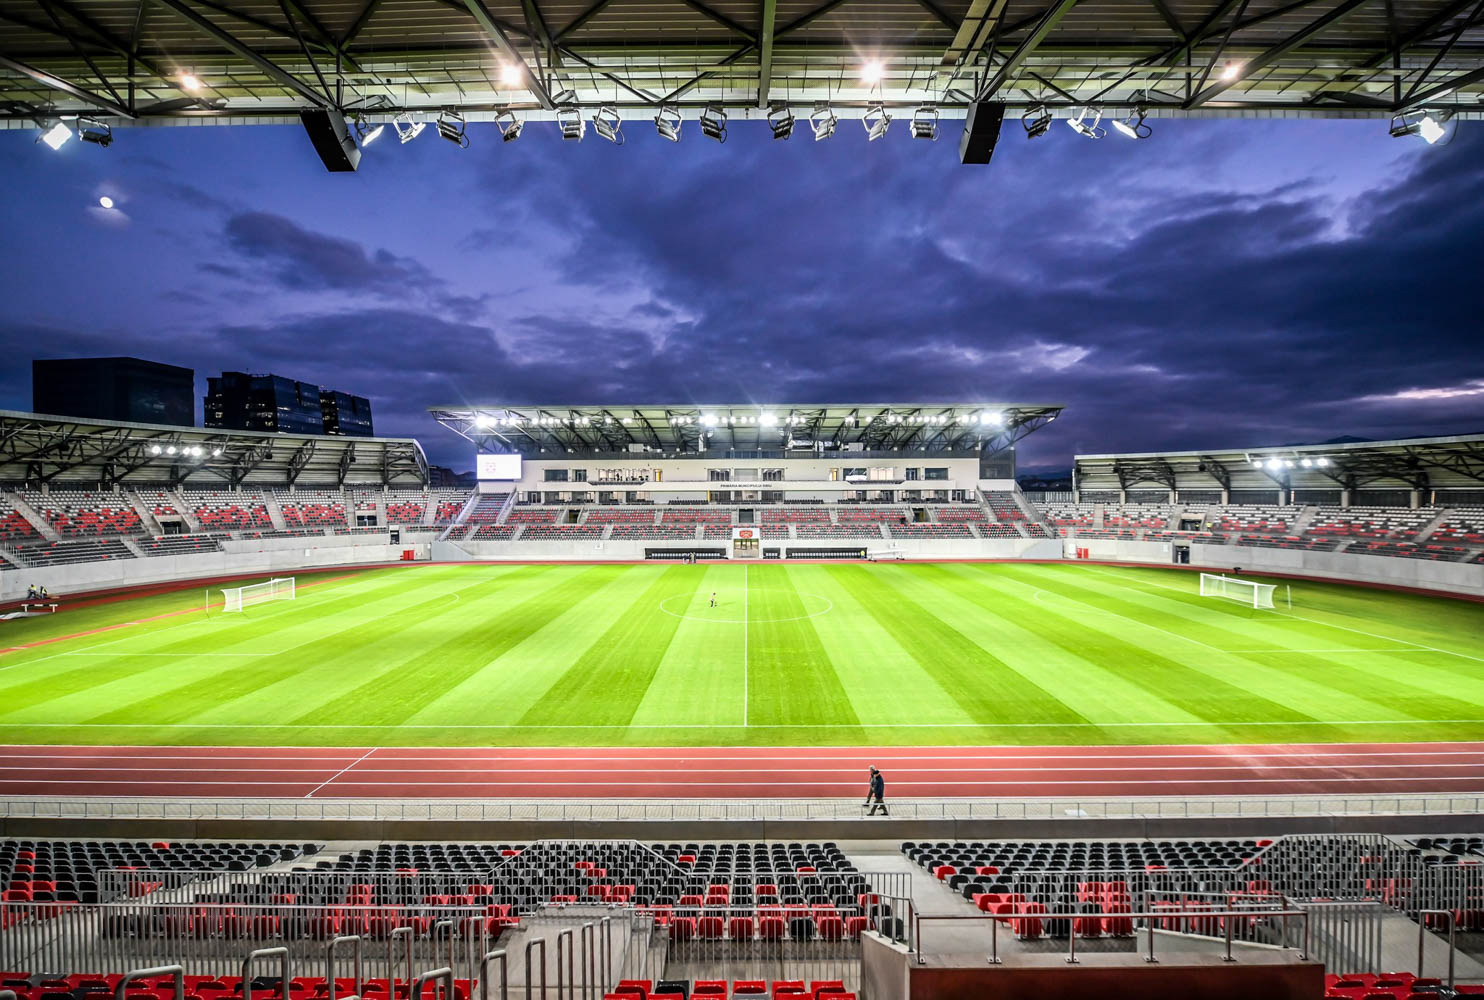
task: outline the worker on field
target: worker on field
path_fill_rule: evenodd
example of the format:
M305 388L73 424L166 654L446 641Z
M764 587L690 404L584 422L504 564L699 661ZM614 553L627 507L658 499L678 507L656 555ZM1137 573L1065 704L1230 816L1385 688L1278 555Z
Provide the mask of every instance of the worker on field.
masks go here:
M884 800L884 792L885 784L883 774L875 767L871 765L867 797L865 802L870 803L874 802L866 815L875 815L879 808L882 815L889 815Z
M717 595L715 591L713 591L710 598L710 607L715 608L718 604L717 599Z

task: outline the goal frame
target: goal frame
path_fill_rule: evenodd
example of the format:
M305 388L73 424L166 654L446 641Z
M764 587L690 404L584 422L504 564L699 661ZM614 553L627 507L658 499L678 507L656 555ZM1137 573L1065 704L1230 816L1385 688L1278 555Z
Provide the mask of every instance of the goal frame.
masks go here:
M1200 596L1205 597L1216 597L1237 601L1257 609L1275 609L1273 595L1277 586L1220 574L1213 574L1202 572L1200 576Z
M295 577L275 577L263 582L232 588L222 588L224 613L241 612L248 606L275 600L295 600Z

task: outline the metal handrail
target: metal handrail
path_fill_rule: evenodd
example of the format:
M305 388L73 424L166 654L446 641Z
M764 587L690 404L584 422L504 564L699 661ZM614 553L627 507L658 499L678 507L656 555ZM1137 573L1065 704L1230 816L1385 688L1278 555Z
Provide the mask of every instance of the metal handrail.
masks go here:
M557 999L562 1000L564 981L567 985L567 1000L575 1000L575 964L576 942L573 928L569 927L560 931L557 935L556 961L557 981ZM567 968L565 981L563 975L564 940Z
M1308 912L1297 909L1269 909L1247 908L1216 910L1211 909L1107 912L1103 911L953 915L915 914L914 919L914 941L918 964L926 964L926 956L922 945L921 924L926 921L939 922L989 922L991 950L987 958L988 965L1002 964L998 952L998 930L1001 923L1015 920L1064 921L1070 922L1067 964L1079 964L1076 954L1076 920L1113 918L1145 921L1180 919L1243 918L1257 916L1283 919L1283 947L1288 948L1288 918L1297 917L1303 920L1303 945L1298 954L1299 960L1307 960L1310 948ZM1231 931L1234 921L1226 919L1226 951L1223 961L1233 961ZM1152 927L1151 927L1149 950L1145 962L1155 963Z
M361 939L359 935L335 936L326 943L326 978L329 1000L337 1000L335 972L335 959L337 946L346 943L351 943L355 986L353 997L358 998L362 996L364 987L362 973L361 948Z
M127 988L130 983L136 980L167 975L172 975L174 982L175 1000L184 1000L184 971L182 965L175 965L155 967L130 971L122 977L114 992L114 1000L124 1000Z
M592 921L587 921L580 925L579 944L581 951L580 964L583 978L582 987L582 997L587 1000L591 997L593 984L597 981L596 924Z
M1454 989L1455 984L1456 930L1456 921L1453 911L1438 909L1423 909L1417 911L1418 929L1418 941L1417 978L1423 978L1425 936L1427 931L1425 916L1443 916L1447 918L1448 944L1447 985L1450 991Z
M531 952L533 948L539 948L540 956L540 966L541 998L545 1000L547 992L547 963L546 942L545 938L536 938L527 942L525 948L525 1000L531 1000L533 979L531 964Z
M395 927L390 932L387 939L387 972L394 990L399 965L396 960L396 942L400 939L405 943L404 956L406 967L406 975L409 983L413 975L413 957L414 939L413 928L409 926Z
M442 967L418 975L410 985L409 990L408 1000L422 1000L422 991L428 982L434 980L442 980L444 985L444 995L443 1000L456 1000L454 985L453 970L449 967Z
M287 947L279 946L254 950L247 955L242 964L241 979L243 1000L252 1000L252 984L251 969L259 958L278 958L280 968L280 983L279 996L280 1000L288 1000L291 977L291 957Z
M500 968L500 1000L508 1000L508 986L507 955L505 949L498 949L486 953L481 960L479 980L480 984L480 1000L489 1000L490 964L494 961L498 960Z

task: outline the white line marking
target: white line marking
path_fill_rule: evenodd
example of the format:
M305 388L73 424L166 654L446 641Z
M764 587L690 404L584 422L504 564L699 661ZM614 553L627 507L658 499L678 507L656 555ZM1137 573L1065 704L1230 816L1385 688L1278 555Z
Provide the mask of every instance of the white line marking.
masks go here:
M1302 764L1220 765L1087 767L1070 765L1040 766L959 767L950 772L957 775L1020 773L1050 774L1095 772L1099 774L1156 772L1174 774L1229 771L1259 773L1278 771L1331 771L1343 766L1332 763ZM817 777L833 774L856 775L859 768L853 763L835 768L813 767L748 767L716 768L694 767L686 758L677 758L674 767L626 767L616 772L590 771L594 774L618 773L629 776L651 774L666 775L678 772L689 774L807 774ZM223 766L190 768L173 766L169 767L128 767L128 774L159 772L184 775L230 772L242 774L268 771L281 774L320 773L323 768L259 767L236 768ZM1368 764L1342 765L1353 770L1395 769L1412 772L1429 768L1479 768L1478 762ZM361 773L373 773L379 777L394 775L458 775L468 773L460 768L434 768L418 767L378 768ZM0 765L0 772L98 773L101 769L91 766L77 767ZM562 767L523 768L507 766L511 762L501 761L500 778L483 780L505 780L506 775L543 774L570 774L573 769ZM924 771L930 775L945 773L932 768L915 768L909 761L898 761L894 767L895 777ZM322 788L356 765L358 760L318 787Z
M748 686L749 678L748 641L748 566L744 562L744 598L743 621L743 657L744 665L743 718L742 724L745 729L748 724Z
M317 786L303 797L310 798L313 794L343 775L357 765L375 753L377 748L372 748L363 755Z
M314 730L319 729L446 729L489 730L714 729L768 728L793 729L950 729L1051 728L1162 728L1205 727L1400 725L1484 724L1484 719L1440 719L1406 718L1393 720L1217 721L1127 722L997 722L975 723L852 723L725 724L721 723L659 724L386 724L176 723L40 723L0 719L0 723L10 728L288 729Z

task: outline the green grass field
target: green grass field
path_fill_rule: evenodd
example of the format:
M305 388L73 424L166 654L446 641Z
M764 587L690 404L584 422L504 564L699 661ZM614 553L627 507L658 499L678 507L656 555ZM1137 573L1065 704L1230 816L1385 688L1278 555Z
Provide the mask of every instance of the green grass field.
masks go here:
M202 613L200 589L144 597L4 623L6 648L155 617L140 624L10 651L0 656L0 742L312 745L1081 744L1484 739L1484 608L1477 604L1309 582L1292 582L1292 606L1266 612L1198 595L1196 574L1163 570L1028 564L751 565L441 565L299 577L298 599L255 606L240 614Z

